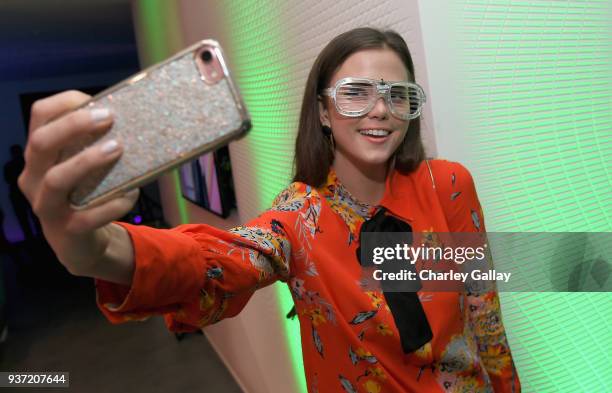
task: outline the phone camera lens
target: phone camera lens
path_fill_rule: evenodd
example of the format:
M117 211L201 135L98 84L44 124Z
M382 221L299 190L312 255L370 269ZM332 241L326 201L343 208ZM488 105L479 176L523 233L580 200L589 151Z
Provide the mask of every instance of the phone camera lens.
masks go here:
M201 52L201 58L205 63L209 63L212 59L212 53L208 50Z

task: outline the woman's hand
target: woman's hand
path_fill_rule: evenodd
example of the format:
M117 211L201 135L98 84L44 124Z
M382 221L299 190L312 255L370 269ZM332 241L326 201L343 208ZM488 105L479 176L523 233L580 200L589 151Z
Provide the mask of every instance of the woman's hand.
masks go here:
M105 278L129 284L133 268L132 244L126 230L110 222L125 215L132 207L138 196L137 190L98 206L82 211L72 210L68 197L72 190L94 170L111 165L122 155L122 147L115 141L109 141L101 146L92 146L61 163L57 163L60 152L69 142L85 134L102 134L108 131L113 121L110 112L104 109L75 109L91 97L79 91L67 91L35 102L32 108L28 142L25 151L25 167L18 180L19 186L30 202L41 223L45 237L61 262L72 274Z

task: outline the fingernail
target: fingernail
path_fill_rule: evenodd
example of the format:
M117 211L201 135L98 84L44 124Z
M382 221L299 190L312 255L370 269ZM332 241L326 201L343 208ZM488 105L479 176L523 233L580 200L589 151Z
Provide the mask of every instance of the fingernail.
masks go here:
M92 121L96 123L101 122L106 120L110 117L110 113L109 109L105 108L96 108L91 110L90 109L90 113Z
M102 144L101 149L102 153L107 154L109 154L117 150L118 146L119 146L117 141L113 139Z

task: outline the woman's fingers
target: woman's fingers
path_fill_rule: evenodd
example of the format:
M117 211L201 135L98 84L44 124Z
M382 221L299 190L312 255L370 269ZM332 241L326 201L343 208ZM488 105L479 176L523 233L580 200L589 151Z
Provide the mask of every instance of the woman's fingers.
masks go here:
M68 196L71 191L92 172L98 169L108 166L120 157L122 149L118 142L114 140L106 140L108 141L96 144L88 148L65 161L50 168L46 173L42 179L41 185L33 203L33 207L36 214L40 216L62 214L68 207Z
M39 127L69 111L72 110L85 103L91 96L76 90L69 90L37 101L32 105L29 129L29 135L31 136Z
M139 189L134 189L123 196L116 198L101 205L82 211L75 212L67 223L66 228L66 232L74 234L78 234L94 230L103 226L126 215L132 208L138 199L139 193Z
M29 135L24 157L26 165L18 180L18 185L32 204L39 190L42 178L57 157L58 152L61 148L61 144L65 143L77 132L89 122L90 124L92 115L85 110L76 112L61 118L61 116L85 103L91 97L81 92L73 90L60 93L50 97L36 101L32 106ZM99 128L109 127L110 124L99 124Z
M84 109L78 110L54 120L42 126L33 133L30 138L25 153L25 158L27 165L27 174L35 180L43 176L46 171L57 162L61 150L72 140L78 139L80 135L87 133L98 133L108 129L113 121L109 110L102 108L96 108L94 109Z

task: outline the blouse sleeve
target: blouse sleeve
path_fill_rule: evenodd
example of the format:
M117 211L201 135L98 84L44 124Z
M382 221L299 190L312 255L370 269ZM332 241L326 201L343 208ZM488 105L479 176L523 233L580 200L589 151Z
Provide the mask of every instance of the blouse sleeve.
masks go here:
M465 307L478 347L481 360L491 380L495 392L521 392L520 383L512 357L502 320L498 291L494 288L485 293L467 293L465 297ZM436 176L436 186L438 190L441 203L446 214L450 232L486 232L483 213L476 191L473 179L469 171L459 163L445 162L448 164Z
M131 287L96 279L97 305L111 323L120 323L131 320L143 320L152 315L163 315L167 326L171 331L180 332L192 331L223 319L237 315L244 307L256 289L269 285L278 280L286 281L289 277L291 261L292 223L299 211L295 209L282 209L289 196L286 189L275 201L272 208L246 224L226 231L205 224L189 224L166 230L120 223L129 232L134 248L135 269ZM299 188L295 183L288 190Z

